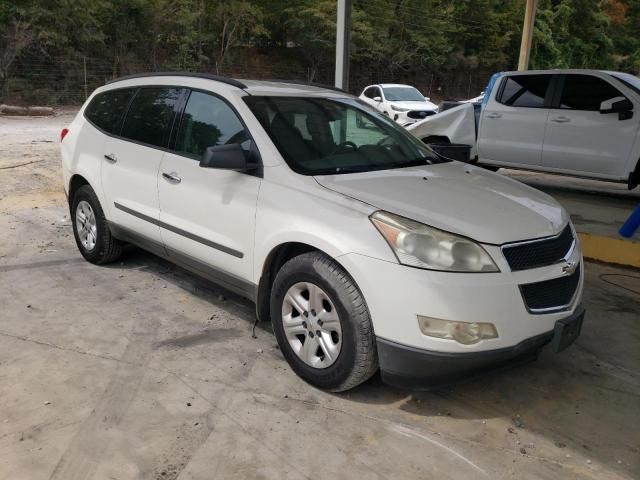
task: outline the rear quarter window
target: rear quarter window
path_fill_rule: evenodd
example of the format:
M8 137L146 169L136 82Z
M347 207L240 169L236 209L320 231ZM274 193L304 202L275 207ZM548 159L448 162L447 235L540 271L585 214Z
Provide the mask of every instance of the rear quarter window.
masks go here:
M128 88L126 89L121 89L104 92L97 95L93 98L85 110L85 117L93 124L97 127L111 134L118 134L122 123L122 119L130 100L135 92L135 89Z

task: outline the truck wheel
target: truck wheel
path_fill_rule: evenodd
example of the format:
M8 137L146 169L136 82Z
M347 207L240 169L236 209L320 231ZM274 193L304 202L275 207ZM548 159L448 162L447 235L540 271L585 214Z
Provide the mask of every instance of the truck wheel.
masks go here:
M93 264L104 264L116 261L122 254L122 243L112 236L102 209L94 190L88 185L83 185L75 192L71 205L71 215L74 235L78 248L85 259Z
M367 380L377 371L378 365L375 338L368 310L363 297L354 281L338 263L320 252L309 252L293 258L283 265L274 281L271 298L271 318L278 343L285 358L293 370L307 382L318 388L335 392L348 390Z

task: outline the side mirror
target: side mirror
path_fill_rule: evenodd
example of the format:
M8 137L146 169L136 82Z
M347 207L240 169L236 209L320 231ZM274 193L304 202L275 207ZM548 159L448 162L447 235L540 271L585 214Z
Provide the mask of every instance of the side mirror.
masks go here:
M620 96L602 102L600 106L600 113L602 114L619 113L619 120L624 120L629 119L633 117L633 103L625 97Z
M432 99L429 97L424 97L426 101L430 101Z
M247 157L253 157L251 152L247 155L239 143L216 146L211 146L207 148L200 162L199 167L206 168L225 169L239 171L252 171L259 168L259 163L250 161Z
M373 96L373 101L378 102L378 103L382 102L382 98L379 96L375 96L374 98Z

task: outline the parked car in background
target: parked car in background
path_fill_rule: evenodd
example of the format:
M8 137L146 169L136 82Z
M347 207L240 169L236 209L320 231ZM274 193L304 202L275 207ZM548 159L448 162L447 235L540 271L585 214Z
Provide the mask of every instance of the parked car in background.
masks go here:
M364 89L360 96L361 99L378 110L387 115L400 124L406 126L413 124L438 112L438 107L421 94L417 89L409 85L397 84L379 84L369 86Z
M87 261L102 265L119 259L125 242L135 244L254 301L258 318L271 321L282 355L296 373L314 386L333 391L347 390L370 378L379 368L386 382L426 387L498 365L535 358L545 344L551 343L557 352L569 346L579 334L584 314L582 299L584 271L580 246L567 212L549 196L513 180L474 166L441 158L396 123L343 91L306 85L231 79L207 75L173 73L136 76L114 81L94 92L61 136L63 177L78 249Z
M477 121L469 111L473 105L458 106L442 114L410 127L411 133L427 142L471 143L473 156L479 164L494 168L505 167L543 171L626 183L631 190L640 184L640 79L627 73L592 70L554 70L550 71L509 72L501 74L488 94Z

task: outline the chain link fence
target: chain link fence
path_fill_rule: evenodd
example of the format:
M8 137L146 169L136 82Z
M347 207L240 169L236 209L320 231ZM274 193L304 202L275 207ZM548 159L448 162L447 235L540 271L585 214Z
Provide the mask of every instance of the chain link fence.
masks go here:
M17 61L1 90L0 101L8 104L54 106L82 104L94 89L115 78L125 75L158 71L186 71L212 73L239 78L293 80L312 81L332 85L334 78L333 64L326 63L311 68L296 60L295 52L286 52L286 56L275 53L269 56L261 55L255 52L247 51L235 55L235 60L218 68L214 65L155 65L151 63L125 62L110 63L103 60L88 57L68 58L54 58L34 57L21 59ZM426 96L437 102L447 99L465 99L477 96L484 88L492 71L458 69L433 71L428 69L410 72L393 72L383 69L373 69L368 65L352 64L351 70L350 92L358 95L366 85L378 83L404 83L414 85Z

